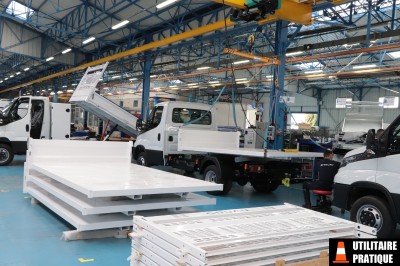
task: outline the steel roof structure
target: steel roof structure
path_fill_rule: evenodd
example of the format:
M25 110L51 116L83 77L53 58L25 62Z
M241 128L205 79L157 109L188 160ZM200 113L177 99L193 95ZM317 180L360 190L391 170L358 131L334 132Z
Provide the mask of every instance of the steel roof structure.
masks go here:
M50 0L7 0L0 3L0 92L12 91L19 92L44 93L50 90L54 91L72 89L79 79L84 68L97 60L110 59L111 63L103 78L104 87L120 86L140 92L143 86L158 90L171 91L188 95L195 91L204 95L218 93L222 86L237 83L245 94L251 88L267 93L271 86L274 66L263 63L257 57L273 58L277 41L277 23L272 20L261 23L251 22L231 22L229 18L234 1L181 0L163 8L155 7L162 1L126 0L72 0L68 1ZM315 89L345 89L356 93L362 88L378 88L394 89L398 87L400 66L394 53L400 49L399 38L399 5L394 0L319 1L282 0L284 4L293 3L300 7L311 7L313 23L305 25L290 21L287 25L287 47L285 59L285 82L298 84L300 90ZM282 10L283 17L297 21L301 12L297 10ZM224 48L231 48L253 55L253 59L223 52ZM126 24L117 29L112 29L115 25L126 20ZM254 45L249 45L249 35L254 36ZM91 37L95 38L85 43Z

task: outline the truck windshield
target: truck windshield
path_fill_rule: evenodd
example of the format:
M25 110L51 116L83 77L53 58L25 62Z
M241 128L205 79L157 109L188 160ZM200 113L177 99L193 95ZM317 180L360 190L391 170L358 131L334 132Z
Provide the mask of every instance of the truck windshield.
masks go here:
M12 103L2 110L3 112L4 117L5 117L9 118L10 122L18 120L24 117L25 117L28 112L29 102L29 98L21 98L14 100Z
M211 113L207 113L207 111L205 110L196 109L182 108L175 108L173 109L172 118L172 122L175 123L187 123L205 125L210 125L211 123Z

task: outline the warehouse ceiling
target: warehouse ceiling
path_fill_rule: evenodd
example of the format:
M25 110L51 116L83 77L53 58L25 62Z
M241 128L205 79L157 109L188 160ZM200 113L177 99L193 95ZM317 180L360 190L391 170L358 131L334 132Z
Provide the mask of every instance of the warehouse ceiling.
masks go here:
M191 32L196 29L229 17L231 7L217 2L202 0L180 0L162 8L156 6L165 1L133 0L77 0L61 1L57 0L15 1L7 0L0 3L0 90L6 90L90 62L175 36L184 32ZM300 25L293 22L288 23L288 44L286 54L285 79L287 84L296 84L300 89L344 89L355 92L363 88L377 88L395 90L399 84L400 66L395 51L400 51L399 34L399 5L394 1L370 0L353 1L298 1L303 5L312 5L312 25ZM151 63L151 89L188 95L192 93L216 94L226 85L235 87L244 93L267 92L271 86L274 67L255 58L251 59L223 52L223 48L230 48L259 57L274 58L276 22L261 24L243 21L199 36L193 36L165 45L158 45L149 50L123 57L112 62L100 85L108 92L118 87L128 91L141 91L145 60ZM73 89L82 74L82 70L23 87L23 91L49 92L47 91ZM254 44L249 45L250 35L254 36Z

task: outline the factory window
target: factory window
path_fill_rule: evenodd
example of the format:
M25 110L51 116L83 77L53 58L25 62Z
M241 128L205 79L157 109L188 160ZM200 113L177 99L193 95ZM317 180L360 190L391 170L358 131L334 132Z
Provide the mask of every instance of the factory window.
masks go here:
M347 105L348 106L352 102L352 98L336 98L336 108L341 109L345 109Z
M138 107L138 100L134 100L133 103L133 107Z
M383 106L383 108L398 108L399 106L399 97L380 97L379 100L380 104L381 102Z
M34 10L22 4L15 1L11 1L6 10L7 13L23 20L27 20L33 15L34 11Z
M211 113L210 113L205 110L194 109L182 108L175 108L173 109L172 122L175 123L188 123L195 124L210 125L211 123Z

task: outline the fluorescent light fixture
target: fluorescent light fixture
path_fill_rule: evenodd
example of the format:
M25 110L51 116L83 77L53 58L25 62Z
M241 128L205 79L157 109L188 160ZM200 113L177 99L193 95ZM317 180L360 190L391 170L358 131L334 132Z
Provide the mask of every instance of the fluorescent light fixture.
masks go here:
M58 91L57 94L62 94L63 92L62 91Z
M75 86L78 84L74 83L70 85Z
M75 90L69 89L71 90L67 90L67 92L73 92Z
M51 91L53 89L49 88L48 91Z
M167 0L157 5L156 6L157 9L160 9L172 4L175 2L179 1L177 0Z
M83 41L82 40L82 44L86 44L91 42L95 40L95 37L91 36L93 37L90 37L87 39Z
M60 53L65 54L73 50L70 48L69 48L65 50Z
M322 70L312 70L310 71L306 71L303 73L308 74L312 74L321 73L324 71Z
M354 69L362 69L369 68L373 68L377 66L376 64L368 64L364 65L359 65L351 67Z
M250 60L243 60L234 62L232 63L236 65L238 64L242 64L250 62Z
M296 52L286 53L286 56L292 56L299 55L303 53L303 51L298 51Z
M210 84L214 84L219 83L219 81L209 81Z
M20 75L21 73L22 72L17 72L16 75Z
M150 75L150 78L156 78L158 76L156 75Z
M272 79L273 77L273 75L266 75L267 80L268 79Z
M222 84L220 83L215 83L217 84L213 84L210 86L218 86Z
M112 76L112 79L120 78L122 76L120 75L115 75L117 76Z
M67 85L64 85L61 87L66 88L67 88Z
M396 59L400 58L400 51L397 51L393 52L388 52L387 55L389 55L391 58Z
M124 26L130 22L127 20L125 20L121 22L113 26L112 25L112 30L115 30Z
M194 86L198 84L196 83L191 83L187 84L187 86Z
M204 70L212 68L208 66L203 66L205 67L200 67L196 69L198 70Z
M342 46L348 47L349 46L358 45L361 43L354 43L352 44L345 44Z
M236 83L238 81L244 81L248 79L246 78L238 78L240 79L235 79Z
M244 84L249 82L245 80L246 81L241 81L235 82L238 84Z
M134 81L139 79L136 78L133 78L129 79L129 81Z
M1 83L3 83L2 79L0 82Z
M26 71L30 70L30 68L28 67L23 70Z
M11 75L10 78L13 78L14 76L15 75Z
M6 80L8 80L8 78L3 79Z
M46 62L50 61L54 59L54 57L50 57L46 59Z

